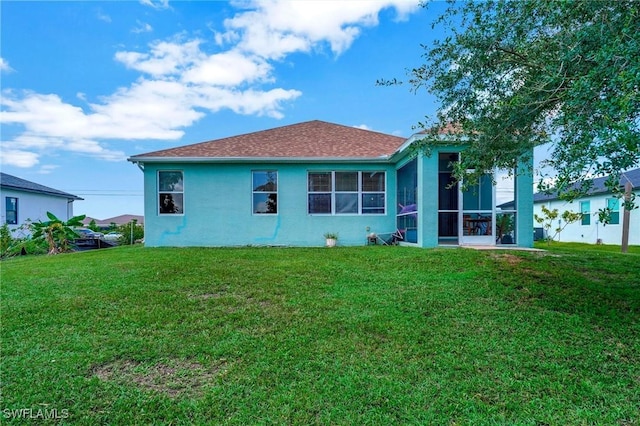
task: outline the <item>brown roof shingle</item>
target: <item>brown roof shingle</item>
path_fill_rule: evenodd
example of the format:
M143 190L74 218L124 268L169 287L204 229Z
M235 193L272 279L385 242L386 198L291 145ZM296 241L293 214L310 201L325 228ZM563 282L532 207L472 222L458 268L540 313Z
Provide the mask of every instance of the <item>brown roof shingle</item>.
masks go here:
M396 151L406 139L404 138L352 127L315 120L246 134L132 156L129 160L134 161L151 158L280 158L356 158L360 159L388 157Z

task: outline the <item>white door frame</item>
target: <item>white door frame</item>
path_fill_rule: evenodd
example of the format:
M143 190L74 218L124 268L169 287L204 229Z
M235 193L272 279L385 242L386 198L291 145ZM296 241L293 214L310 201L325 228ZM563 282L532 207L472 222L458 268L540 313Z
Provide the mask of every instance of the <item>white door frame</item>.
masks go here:
M458 233L460 245L488 245L493 246L496 244L495 235L495 219L496 213L495 209L496 187L492 183L491 198L491 210L476 210L474 209L464 210L464 193L462 189L462 184L460 184L458 193L459 199ZM465 215L473 215L473 220L478 222L473 222L476 232L485 231L481 234L469 234L465 235L466 228L465 223ZM480 221L479 216L491 218L489 222ZM490 176L495 179L495 172Z

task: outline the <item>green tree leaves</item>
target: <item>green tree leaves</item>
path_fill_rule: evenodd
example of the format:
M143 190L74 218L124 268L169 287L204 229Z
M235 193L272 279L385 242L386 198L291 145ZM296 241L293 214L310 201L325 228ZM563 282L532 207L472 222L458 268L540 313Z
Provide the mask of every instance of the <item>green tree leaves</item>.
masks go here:
M568 200L588 191L588 182L577 191L568 191L587 176L610 175L609 188L618 189L621 172L640 163L640 56L640 2L632 0L608 1L574 1L552 2L540 0L506 1L482 1L450 2L449 9L433 23L445 27L448 36L431 46L425 46L425 64L409 71L409 82L415 90L425 88L437 96L442 104L437 116L420 125L426 129L425 146L437 142L445 126L455 123L468 140L469 148L458 171L458 178L470 167L481 173L494 167L512 168L519 156L528 156L534 146L553 141L554 148L548 163L559 173L553 187Z
M48 254L54 254L71 251L71 241L79 236L72 229L77 226L82 226L82 222L86 215L74 216L65 222L59 219L50 212L46 212L47 216L50 220L45 222L39 221L32 224L34 231L32 235L33 239L45 239L49 248Z

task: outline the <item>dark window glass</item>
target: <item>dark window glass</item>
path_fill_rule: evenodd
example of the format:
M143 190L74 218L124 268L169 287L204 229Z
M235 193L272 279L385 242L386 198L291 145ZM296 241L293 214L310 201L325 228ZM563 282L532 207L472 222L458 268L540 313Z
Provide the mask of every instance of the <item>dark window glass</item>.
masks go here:
M385 172L362 172L362 191L366 192L370 192L385 191Z
M6 197L6 208L5 210L6 224L18 224L18 198L12 197Z
M319 173L309 173L308 178L308 188L309 192L328 192L332 191L331 172L323 172Z
M158 210L161 215L170 214L184 214L184 192L183 171L158 171Z
M308 206L310 214L331 214L331 194L309 194L309 199Z

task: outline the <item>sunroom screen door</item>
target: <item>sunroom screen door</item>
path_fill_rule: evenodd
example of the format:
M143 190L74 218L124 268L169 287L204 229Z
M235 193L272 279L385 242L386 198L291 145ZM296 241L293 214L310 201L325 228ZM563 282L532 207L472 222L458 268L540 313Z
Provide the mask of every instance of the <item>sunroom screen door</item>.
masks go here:
M477 245L495 245L494 230L494 215L493 211L494 201L494 189L491 175L485 174L474 184L469 184L461 191L462 207L460 221L460 234L462 244Z

